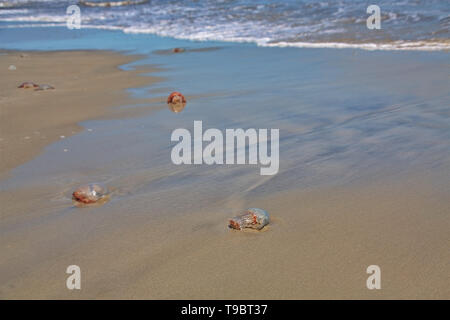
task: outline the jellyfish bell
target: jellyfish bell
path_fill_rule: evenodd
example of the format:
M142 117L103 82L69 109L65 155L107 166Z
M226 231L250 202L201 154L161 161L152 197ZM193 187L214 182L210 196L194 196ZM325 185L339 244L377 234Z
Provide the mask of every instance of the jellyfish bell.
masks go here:
M40 86L32 82L24 82L17 87L19 88L27 89L32 88L36 88Z
M73 201L77 204L82 204L87 205L89 204L100 203L107 200L109 193L107 187L100 183L92 183L90 184L84 185L78 188L72 193L72 197Z
M247 228L252 229L260 230L264 228L270 221L269 214L265 210L257 208L249 208L243 213L237 216L236 216L229 220L229 228L237 230L242 230Z
M167 103L174 103L181 102L186 103L186 100L184 96L179 92L173 92L168 96Z
M186 100L185 98L181 93L177 92L172 92L169 96L167 100L167 103L170 110L175 113L179 113L180 112L185 108L186 104Z
M172 49L172 52L175 53L180 53L185 51L185 49L183 48L176 48Z

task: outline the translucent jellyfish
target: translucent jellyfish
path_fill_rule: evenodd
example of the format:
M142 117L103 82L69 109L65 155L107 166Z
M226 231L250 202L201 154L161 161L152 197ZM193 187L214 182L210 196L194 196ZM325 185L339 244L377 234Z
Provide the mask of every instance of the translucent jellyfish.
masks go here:
M229 220L229 227L237 230L241 230L245 228L249 228L253 229L260 230L270 222L269 215L265 210L257 208L248 208L244 213L233 218Z
M74 201L85 204L91 204L96 203L107 198L108 192L107 188L102 184L96 183L92 183L87 185L82 186L75 190L72 195Z

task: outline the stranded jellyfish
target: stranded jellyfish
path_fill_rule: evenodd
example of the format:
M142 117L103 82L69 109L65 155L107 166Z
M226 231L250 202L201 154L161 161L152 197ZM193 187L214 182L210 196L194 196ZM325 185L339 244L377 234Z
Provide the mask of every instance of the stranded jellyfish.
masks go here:
M265 210L257 208L249 208L243 213L229 220L229 227L237 230L241 230L245 228L249 228L253 229L260 230L269 223L269 215Z
M18 87L18 88L22 88L26 89L31 88L36 88L40 86L32 82L24 82L19 86Z
M102 200L106 200L108 194L108 190L104 185L96 183L92 183L87 185L82 186L75 190L72 195L74 201L84 204L91 204L100 202Z
M183 48L176 48L172 49L172 52L175 53L180 53L185 52L185 49Z
M186 100L184 96L181 93L177 92L172 92L169 96L167 100L167 103L169 107L169 109L175 113L179 113L180 112L185 108L186 104Z

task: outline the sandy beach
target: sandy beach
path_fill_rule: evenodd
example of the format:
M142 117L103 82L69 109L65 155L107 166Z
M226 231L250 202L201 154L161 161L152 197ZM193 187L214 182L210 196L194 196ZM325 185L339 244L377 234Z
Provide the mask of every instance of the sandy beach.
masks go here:
M20 52L4 51L0 58L0 67L5 73L0 79L0 120L1 154L0 177L4 177L9 170L29 160L41 152L45 146L59 139L72 136L82 129L78 124L85 120L109 117L111 118L137 114L136 110L120 110L116 107L144 101L137 99L132 100L126 89L152 84L156 78L138 76L139 74L152 72L151 68L127 71L119 70L118 66L134 61L137 57L122 55L110 52L79 51L65 52ZM22 82L33 82L37 84L48 84L54 86L56 90L38 91L17 88ZM16 67L15 71L8 69L11 65Z
M208 172L212 178L206 184L199 178L204 175L200 168L190 167L184 171L169 164L150 170L134 159L134 152L124 151L130 157L114 165L115 178L106 173L104 158L97 169L79 164L87 154L95 159L94 149L102 148L103 144L88 146L82 121L108 119L119 126L128 116L153 118L151 111L162 107L159 98L151 100L157 104L142 108L119 109L114 107L139 103L150 103L148 99L133 99L125 89L155 84L158 78L141 75L149 68L125 71L117 68L138 58L104 51L77 51L72 52L8 52L0 57L0 68L5 71L12 63L18 68L0 79L1 111L1 168L2 174L0 244L0 299L13 299L283 299L448 299L449 237L450 160L440 159L438 168L413 168L391 176L371 175L357 180L307 188L294 184L282 190L266 192L263 187L280 181L255 178L246 190L228 188L228 181ZM80 184L101 177L96 171L105 175L113 192L111 201L103 206L79 209L73 206L70 197L71 191ZM272 223L261 232L240 232L227 229L227 220L235 213L247 207L261 207L271 213ZM78 264L82 271L82 291L69 291L65 286L67 265ZM366 286L368 265L379 265L382 273L382 290L368 290ZM23 81L52 84L56 90L42 91L23 90L16 87ZM105 129L104 136L94 138L105 142L107 150L120 149L111 132ZM139 148L157 140L139 139L139 131L132 131L132 142ZM70 152L61 152L61 136L74 138ZM144 158L150 163L161 158L167 162L167 146L163 151L155 150L155 160ZM56 173L39 172L53 158ZM138 121L136 127L152 131ZM130 173L126 163L131 162L130 166L138 169ZM87 152L77 147L85 142ZM168 137L164 131L161 135L163 143ZM239 181L233 170L232 179ZM37 171L36 177L27 175Z

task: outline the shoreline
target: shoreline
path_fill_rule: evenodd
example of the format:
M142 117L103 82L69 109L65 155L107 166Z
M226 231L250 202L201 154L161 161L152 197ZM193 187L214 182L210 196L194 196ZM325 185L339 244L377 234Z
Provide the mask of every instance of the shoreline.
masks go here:
M370 158L356 158L353 152L338 162L340 155L320 142L353 147L361 140L355 136L366 131L337 131L339 140L329 140L330 135L303 145L296 140L290 145L303 148L306 158L297 153L283 153L282 172L271 181L227 169L203 171L210 167L175 167L169 160L168 138L174 127L185 127L196 116L206 117L209 124L234 123L228 117L241 114L243 123L253 123L255 118L233 108L218 110L221 100L198 99L182 113L175 116L167 110L121 123L102 122L94 137L81 134L70 139L72 153L62 153L63 145L47 149L41 156L14 172L14 176L3 184L0 196L2 206L0 230L0 299L121 299L128 298L151 299L413 299L449 298L446 280L450 262L446 260L449 223L448 215L450 170L449 158L428 148L424 162L396 174L389 175L386 169L395 170L393 157L388 167L379 167L385 175L380 176L364 167L359 169L368 175L356 180L347 179L336 185L330 183L332 175L350 175L358 168L356 159L365 165L378 164L378 152L399 152L409 159L415 158L414 146L402 143L404 150L381 150L388 145L372 135ZM122 71L116 66L131 62L135 56L124 56L106 51L70 51L55 53L85 63L81 68L76 64L65 66L63 57L59 63L73 71L70 78L59 69L36 75L37 79L5 79L1 90L10 89L9 106L15 101L22 101L22 109L12 109L2 123L20 123L8 128L10 136L8 153L15 154L19 162L32 152L39 153L52 142L74 134L61 129L82 130L75 120L85 117L91 119L122 118L165 108L163 99L155 99L156 106L128 109L114 107L142 101L130 96L126 89L150 84L158 78L138 76L148 70ZM74 208L70 199L73 188L95 179L106 180L113 193L110 201L101 206ZM228 219L248 207L263 208L269 212L272 221L264 232L240 232L227 229ZM349 118L319 122L317 128L354 119L359 125L372 124L378 119L384 127L395 110L388 109L383 112L358 115L356 111L348 112ZM182 88L186 95L206 91L199 75L227 75L220 69L197 74L188 68L199 68L186 62L175 80L192 79L198 87ZM283 124L293 137L318 134L303 123L308 114L295 114L294 122ZM73 264L79 265L82 273L82 289L70 291L66 287L66 267ZM368 265L380 265L382 275L381 290L367 290ZM53 84L57 90L36 92L15 88L22 80ZM35 137L21 141L32 124L50 128L41 146ZM325 86L305 86L301 100L323 94ZM329 169L323 173L325 184L308 188L307 178L322 173L311 169ZM177 58L198 61L193 55L178 55L166 65L170 68L181 63ZM440 132L435 136L427 136L432 143L445 145L445 135ZM40 114L34 103L51 103L47 113ZM242 99L242 91L235 92L225 81L224 89ZM371 79L387 79L383 69ZM41 53L30 52L30 60L38 61ZM13 76L26 65L17 64L17 70L7 72ZM200 67L208 68L208 58L199 62ZM427 117L422 124L437 124ZM362 63L346 64L345 70ZM442 94L442 81L435 91ZM57 117L50 111L65 111ZM238 107L246 102L240 100L233 105ZM283 72L279 65L273 74ZM84 112L74 115L75 107ZM427 90L424 101L433 93ZM268 98L278 97L275 90ZM418 87L422 82L413 83L412 88ZM270 120L271 113L261 113ZM83 163L87 156L94 161ZM176 88L169 83L166 90ZM381 58L381 67L388 68ZM315 79L306 72L306 79ZM398 120L407 118L399 113ZM58 73L59 81L51 77ZM409 64L402 65L407 72Z
M32 159L41 153L44 148L54 142L71 136L82 131L81 121L134 116L140 113L135 110L118 110L120 106L140 103L148 103L150 101L131 97L127 89L146 86L158 81L158 77L142 76L143 73L151 73L156 69L143 67L132 70L120 70L120 66L136 61L141 57L134 55L126 55L112 51L92 50L46 51L18 51L0 50L0 68L7 76L0 78L0 150L1 156L0 171L0 179L4 179L12 169ZM37 91L17 88L21 83L28 81L40 84L48 84L54 86L54 90ZM15 66L17 70L8 70L11 65Z

